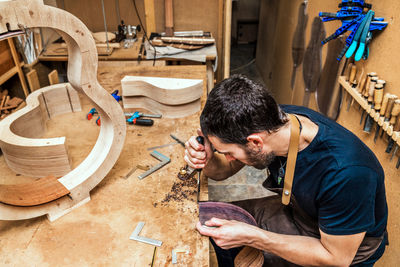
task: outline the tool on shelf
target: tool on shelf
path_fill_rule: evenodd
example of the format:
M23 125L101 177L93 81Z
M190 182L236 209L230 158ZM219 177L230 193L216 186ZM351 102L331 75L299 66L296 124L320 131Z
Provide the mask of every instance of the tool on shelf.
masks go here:
M379 77L375 76L371 78L371 79L368 90L368 97L367 99L368 103L371 107L371 109L374 109L374 98L375 86ZM374 121L372 117L370 117L372 116L367 114L364 125L363 130L365 132L369 133L371 132L371 128L373 124Z
M397 120L393 127L393 132L395 133L400 132L400 115L399 117L398 115ZM399 146L396 142L396 144L395 149L394 149L392 154L390 158L390 160L391 162L393 158L397 153ZM394 142L393 138L392 140L391 138L390 142Z
M155 150L149 154L160 161L160 163L154 166L147 171L138 176L139 179L142 179L153 173L167 164L171 161L170 158L162 154Z
M396 120L400 112L400 100L398 99L394 101L393 107L391 112L390 121L389 119L389 124L394 125L396 122ZM389 136L390 139L387 147L385 151L386 153L390 153L391 152L395 141ZM395 131L395 129L392 130Z
M134 240L152 245L159 247L162 245L162 241L157 240L141 236L139 236L139 235L145 224L145 222L139 222L135 229L132 233L129 239Z
M394 104L394 103L397 98L397 96L392 94L389 97L387 106L383 121L387 123L389 123L390 118ZM380 137L381 139L384 133L385 133L385 129L382 127L383 130L381 132Z
M375 133L374 138L374 143L376 143L377 138L379 135L379 133L381 126L379 123L379 118L385 114L386 109L388 101L390 94L387 93L382 97L384 88L381 90L382 92L376 92L375 95L376 100L374 101L380 101L380 104L376 104L376 112L377 110L376 118L377 116L376 122L377 124ZM383 98L384 99L379 99L381 98Z

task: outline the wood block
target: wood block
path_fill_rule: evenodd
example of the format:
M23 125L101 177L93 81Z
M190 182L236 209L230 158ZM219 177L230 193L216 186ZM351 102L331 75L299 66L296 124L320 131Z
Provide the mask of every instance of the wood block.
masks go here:
M147 110L152 113L157 114L162 114L163 117L168 118L182 118L193 114L200 111L201 105L200 99L194 101L186 104L178 105L166 105L158 102L150 98L143 96L138 96L134 97L123 97L123 103L124 109L135 109L142 108Z
M188 79L166 78L153 77L133 76L126 76L121 80L122 90L122 95L126 97L137 96L146 96L160 103L168 105L178 105L192 102L200 98L203 93L203 80L199 79Z
M55 70L51 71L48 75L48 77L50 85L57 84L59 83L58 73L57 70Z
M40 87L40 85L38 77L36 70L32 69L34 70L32 70L26 74L26 76L30 89L31 92L33 92L39 89Z

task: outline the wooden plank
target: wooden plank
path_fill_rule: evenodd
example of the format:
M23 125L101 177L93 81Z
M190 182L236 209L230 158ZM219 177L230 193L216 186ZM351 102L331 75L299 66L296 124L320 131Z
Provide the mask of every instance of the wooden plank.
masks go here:
M4 83L17 73L18 73L18 69L17 66L14 66L14 67L8 70L7 72L0 76L0 85Z
M173 10L173 0L164 0L165 10L165 32L166 36L173 36L174 34L174 29Z
M21 84L23 91L26 97L29 93L28 92L28 88L26 83L24 74L21 68L22 65L19 61L19 57L14 44L13 38L12 38L7 39L7 40L10 47L11 51L15 66L17 67L17 71Z
M154 4L154 0L144 0L145 16L146 26L146 30L149 36L152 32L156 32L155 10Z
M35 69L32 69L31 71L26 74L26 75L30 89L31 92L33 92L39 89L40 89L40 85L37 73Z
M41 178L29 183L20 184L16 185L0 185L0 202L11 205L20 206L33 206L43 204L57 199L70 193L70 191L63 186L57 179L55 176L46 176L48 177Z
M59 83L58 73L57 70L55 70L51 71L48 75L48 77L50 85L57 84Z
M14 61L13 62L11 51L9 47L8 43L6 40L2 40L1 42L0 40L0 76L2 75L15 66Z

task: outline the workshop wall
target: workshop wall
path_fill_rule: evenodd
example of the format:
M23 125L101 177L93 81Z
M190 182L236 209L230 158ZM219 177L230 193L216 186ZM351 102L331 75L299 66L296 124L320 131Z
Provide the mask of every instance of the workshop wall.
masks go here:
M256 63L266 85L276 97L279 103L301 105L304 93L304 84L302 72L302 66L298 66L294 92L290 88L290 82L292 70L292 40L297 22L297 16L299 5L304 1L298 0L266 0L261 2L259 34L257 49ZM386 187L389 210L389 220L388 227L390 244L383 258L375 266L398 266L400 260L398 256L400 252L400 227L398 219L400 215L400 193L400 170L395 168L397 157L390 162L390 155L384 152L388 143L386 138L378 139L376 143L373 142L374 133L368 134L362 131L363 125L359 124L361 112L358 108L358 104L354 104L347 112L347 99L343 104L337 121L354 133L369 146L376 155L384 168L386 177ZM377 73L380 78L387 81L385 91L400 96L400 77L396 68L400 58L400 51L397 46L400 34L400 2L395 0L380 1L376 0L370 0L366 3L371 3L377 17L384 17L389 24L384 31L374 34L370 49L368 61L356 63L359 69L363 63L366 73L373 71ZM309 0L307 11L309 17L306 30L305 41L306 48L310 39L312 19L321 11L337 12L340 0L331 0L327 1ZM337 21L323 23L328 37L342 24ZM317 110L315 96L310 97L310 108ZM322 52L323 65L328 47L324 46Z

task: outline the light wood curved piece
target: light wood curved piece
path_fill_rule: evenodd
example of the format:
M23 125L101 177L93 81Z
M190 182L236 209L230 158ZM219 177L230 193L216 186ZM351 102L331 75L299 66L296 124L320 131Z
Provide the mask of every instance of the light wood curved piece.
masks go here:
M46 130L46 121L58 115L81 110L78 93L69 84L65 83L50 86L37 90L30 94L26 100L27 106L3 119L0 123L0 146L3 152L7 165L16 173L34 177L43 177L51 174L59 177L64 175L71 171L71 167L65 142L65 137L41 139Z
M134 97L123 97L124 107L126 109L133 109L142 108L147 110L152 113L161 114L165 118L180 118L188 116L200 111L201 105L200 99L194 101L186 104L178 105L166 105L158 102L150 98L143 96L138 96Z
M203 80L197 79L188 79L166 78L136 76L126 76L121 80L122 90L122 96L126 97L145 96L150 98L162 104L171 105L176 105L187 104L201 98L203 91Z
M66 195L70 193L54 176L46 176L48 177L38 179L33 182L15 185L0 185L0 202L2 202L10 205L21 206L33 206L43 204L57 199Z
M92 102L102 119L101 129L96 143L89 155L81 164L58 180L70 193L68 195L44 204L28 207L22 207L0 203L0 220L17 220L31 218L47 214L49 219L53 220L68 212L72 209L85 203L90 199L89 193L106 175L114 165L122 150L126 133L125 119L121 108L112 96L102 88L96 78L98 57L94 40L90 32L84 24L74 16L66 11L45 5L39 0L19 0L13 1L0 2L0 33L4 33L8 30L19 30L21 26L25 28L40 27L53 28L61 35L68 45L68 80L74 89L86 95Z

